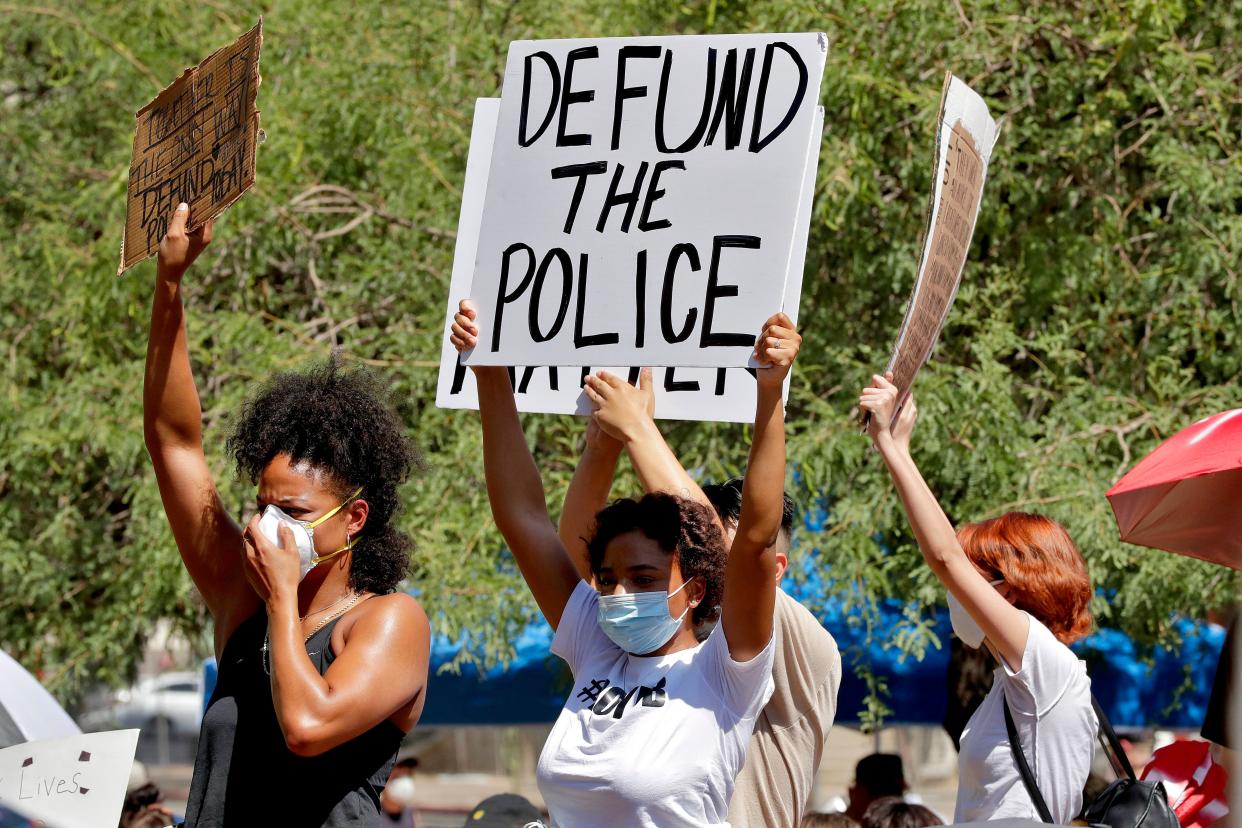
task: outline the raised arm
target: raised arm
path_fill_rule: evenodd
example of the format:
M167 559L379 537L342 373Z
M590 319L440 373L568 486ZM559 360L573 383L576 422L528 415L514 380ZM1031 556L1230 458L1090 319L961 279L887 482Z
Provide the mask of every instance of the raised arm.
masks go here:
M615 475L617 463L623 449L621 443L604 431L593 416L587 426L584 449L566 494L557 532L582 580L592 581L586 540L593 530L594 516L606 505Z
M557 627L568 599L581 579L548 515L542 481L529 449L519 419L507 370L503 367L474 366L483 433L485 477L494 519L509 546L534 597L550 626ZM463 300L452 327L452 341L459 351L474 347L477 342L477 313L467 300Z
M183 561L214 619L217 656L235 627L258 607L258 599L244 579L240 555L241 531L225 510L207 464L202 444L200 401L191 370L180 285L185 272L211 240L211 222L187 234L188 207L184 203L175 210L159 250L143 389L144 433L165 510Z
M719 518L699 484L688 474L664 439L654 419L654 393L651 368L641 370L638 387L604 370L587 378L584 390L597 409L594 418L603 430L623 444L645 492L666 492L707 505L719 525Z
M909 440L918 413L912 400L896 415L897 389L888 378L875 375L870 385L861 392L860 407L871 414L868 428L874 443L887 465L924 558L934 573L979 625L996 651L1013 670L1020 669L1030 624L1025 614L1010 604L972 564L959 543L953 527L922 476L909 451Z
M786 459L784 426L783 385L800 347L801 339L792 322L785 314L779 313L768 319L756 344L755 357L761 366L757 372L757 394L754 434L743 486L741 509L735 538L728 559L722 608L722 624L731 655L737 661L748 661L762 651L771 639L778 570L774 547L780 529L783 507Z

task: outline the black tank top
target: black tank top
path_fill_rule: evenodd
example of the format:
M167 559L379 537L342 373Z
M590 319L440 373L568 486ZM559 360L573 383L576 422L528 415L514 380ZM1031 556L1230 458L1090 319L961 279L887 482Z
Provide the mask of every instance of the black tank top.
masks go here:
M264 670L262 650L267 629L267 613L263 609L243 623L230 637L220 660L217 683L203 718L187 805L186 824L192 828L233 828L264 823L277 815L281 824L293 826L370 826L378 824L380 795L394 765L398 748L405 734L388 720L336 748L314 757L298 757L287 748L274 711L269 674ZM322 676L335 659L331 645L331 633L340 619L336 619L314 634L305 645L312 662Z

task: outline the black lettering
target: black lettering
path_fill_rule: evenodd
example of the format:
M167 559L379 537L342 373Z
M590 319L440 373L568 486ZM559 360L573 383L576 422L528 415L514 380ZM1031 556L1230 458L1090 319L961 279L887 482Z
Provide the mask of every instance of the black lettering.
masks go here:
M716 299L739 295L737 285L720 285L718 281L721 250L728 248L760 249L760 237L742 235L724 235L714 237L705 300L703 328L701 332L700 347L754 345L757 335L737 333L716 333L712 331L712 324Z
M683 381L677 381L675 378L675 367L667 367L664 382L664 389L666 392L689 391L696 391L700 389L700 385L698 381L689 380Z
M725 391L725 387L727 372L725 368L718 368L716 374L714 390L714 396L723 396Z
M534 275L535 257L533 249L527 245L519 242L512 244L503 251L492 336L491 351L495 352L499 350L501 330L505 305L516 300L528 287ZM506 292L508 285L510 260L513 254L521 250L528 254L528 265L525 273L519 285L511 292Z
M605 173L608 165L606 161L585 163L569 165L553 168L550 175L554 180L563 178L578 177L563 230L566 235L570 233L584 192L587 176Z
M647 257L647 249L639 250L637 255L635 285L636 291L635 324L635 348L643 348L645 335L646 287Z
M572 91L572 76L574 63L581 59L593 59L598 57L598 48L594 46L577 48L570 51L567 56L564 73L564 93L561 97L556 142L557 146L576 146L591 145L591 135L583 133L566 134L565 130L569 107L573 104L592 101L595 97L594 90Z
M664 119L667 102L667 95L673 55L672 50L666 51L662 69L660 86L657 102L655 133L657 148L661 153L681 153L690 151L701 139L706 129L711 109L711 100L715 82L716 49L708 48L708 56L706 86L700 118L694 130L686 140L676 148L670 149L667 144L664 133Z
M528 323L530 336L534 342L544 342L553 338L559 333L568 311L572 290L572 266L568 253L560 248L553 248L544 257L535 276L528 312ZM540 330L539 319L542 292L548 271L553 260L559 262L562 278L562 291L556 317L549 331L545 333Z
M620 228L622 233L627 233L639 200L639 196L649 163L644 161L640 165L632 190L625 193L618 193L618 186L625 169L623 164L618 163L614 172L609 188L596 228L597 232L603 232L605 226L611 210L614 206L625 205L626 209L625 215Z
M749 150L754 153L760 152L785 130L793 120L807 91L808 81L808 69L797 51L781 40L766 46L756 99L756 105ZM766 137L760 138L764 106L774 52L778 48L787 53L793 60L799 72L799 85L789 108L781 122Z
M659 187L660 174L666 169L678 169L685 170L685 161L667 159L656 162L652 172L652 176L638 224L639 231L643 232L670 227L672 223L667 219L660 219L653 222L649 221L649 216L653 203L661 198L666 194L665 190Z
M671 344L680 342L690 338L699 311L693 307L688 310L682 330L678 332L673 331L672 314L673 282L678 261L684 254L689 260L692 271L699 271L701 266L697 250L693 244L681 243L674 246L670 252L667 262L661 296L661 328L665 341Z
M462 390L464 385L464 381L467 371L466 367L461 362L461 354L458 352L455 362L452 380L449 393L453 395L459 394Z
M585 310L588 255L583 252L580 256L580 262L577 281L576 317L575 321L574 342L575 349L599 345L615 344L619 342L619 333L601 333L584 335L583 330Z
M611 145L612 151L619 148L624 100L647 96L647 86L625 86L626 61L631 58L658 58L662 47L658 46L626 46L619 49L617 61L617 79L614 106L614 115Z
M755 52L754 48L747 48L745 52L740 79L737 79L736 49L730 49L726 56L714 114L704 141L704 147L712 143L721 124L725 125L725 150L732 150L741 144L743 127Z
M560 95L560 76L558 67L551 55L543 51L539 51L526 56L524 63L523 87L519 120L519 146L527 147L534 143L545 132L557 110L557 105ZM531 73L534 58L539 58L547 65L552 83L552 93L545 116L534 136L527 137L527 124L531 87Z

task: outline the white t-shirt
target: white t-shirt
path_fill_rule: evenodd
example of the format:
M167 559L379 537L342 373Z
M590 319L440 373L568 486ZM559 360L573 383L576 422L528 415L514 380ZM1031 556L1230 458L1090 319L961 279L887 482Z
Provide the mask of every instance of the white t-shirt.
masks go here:
M1029 630L1020 668L1016 673L1003 664L995 670L993 687L962 731L959 761L959 783L954 822L970 822L1012 817L1039 819L1011 752L1004 719L1004 702L1007 698L1024 754L1055 823L1068 824L1081 810L1083 789L1092 763L1098 720L1092 708L1090 680L1084 664L1039 621L1028 614Z
M552 652L567 661L575 684L543 748L535 775L556 828L697 828L728 825L726 813L736 777L743 765L756 717L773 692L772 672L773 644L745 664L732 660L720 626L699 646L664 656L639 657L624 652L600 630L597 618L598 592L584 581L577 586L566 606L552 644Z

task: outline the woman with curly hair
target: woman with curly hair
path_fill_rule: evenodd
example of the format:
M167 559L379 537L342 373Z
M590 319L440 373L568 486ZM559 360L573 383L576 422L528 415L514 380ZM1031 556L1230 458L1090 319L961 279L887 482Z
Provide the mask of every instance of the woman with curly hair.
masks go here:
M890 378L876 375L861 394L860 407L870 414L869 429L875 445L889 469L926 562L947 589L953 632L970 648L986 646L998 663L991 689L968 722L960 738L959 783L954 823L1014 817L1040 820L1011 750L1007 717L1012 721L1018 741L1055 823L1064 824L1077 817L1092 759L1098 723L1092 707L1090 677L1068 645L1090 632L1091 583L1082 556L1063 527L1045 516L1013 512L954 530L910 455L909 447L917 413L912 397L898 413L898 393Z
M408 570L409 539L391 524L399 505L398 490L415 461L413 450L375 381L366 372L345 370L334 360L301 373L276 374L243 408L228 446L240 472L257 485L258 513L243 530L226 511L207 465L201 439L201 406L191 371L181 294L181 277L211 240L211 223L187 233L188 207L179 205L160 245L144 386L144 432L164 506L182 558L213 619L219 680L204 715L187 808L187 823L199 828L247 823L255 805L281 791L282 823L301 826L368 826L378 821L379 799L403 737L417 721L424 706L429 654L429 624L416 599L395 589Z
M581 577L548 515L542 483L519 422L507 368L475 367L482 423L485 473L493 514L544 616L555 631L551 651L568 663L575 683L542 752L536 773L539 785L555 826L678 828L726 825L728 805L758 714L772 694L773 618L778 567L773 547L782 520L785 459L782 384L797 351L797 341L773 317L754 353L760 363L755 428L736 539L728 552L718 519L708 506L663 492L615 502L598 513L587 549L595 588ZM452 343L462 352L477 343L476 311L465 301L452 326ZM720 623L703 643L696 636L696 628L720 615Z

